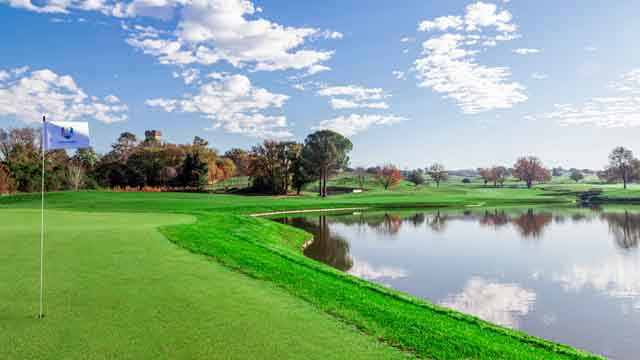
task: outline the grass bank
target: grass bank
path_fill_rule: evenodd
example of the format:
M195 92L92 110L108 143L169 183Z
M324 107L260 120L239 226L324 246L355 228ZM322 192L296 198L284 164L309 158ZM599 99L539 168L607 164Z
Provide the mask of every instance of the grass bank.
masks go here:
M357 327L364 333L420 357L442 359L583 359L596 357L569 347L544 340L488 323L479 319L440 307L400 293L344 274L306 258L300 253L299 248L309 235L301 231L265 219L246 216L250 213L334 207L483 206L526 204L568 204L574 197L537 189L496 189L480 187L445 186L439 189L431 188L393 192L375 192L336 196L324 200L310 196L291 198L187 194L77 193L53 194L49 196L50 207L91 212L118 211L127 212L182 213L198 217L196 223L164 226L161 230L170 240L193 252L207 255L228 267L281 288L321 310ZM37 207L37 196L17 196L0 199L0 206L12 209ZM240 310L245 306L238 304Z

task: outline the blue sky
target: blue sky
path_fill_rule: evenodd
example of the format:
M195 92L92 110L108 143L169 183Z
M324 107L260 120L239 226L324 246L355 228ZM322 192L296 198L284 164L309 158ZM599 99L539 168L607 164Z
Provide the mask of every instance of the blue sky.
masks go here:
M207 138L220 152L236 146L248 148L265 138L302 139L315 128L330 128L348 135L354 143L352 165L374 165L386 163L412 168L440 161L450 168L466 168L513 163L519 155L535 154L549 166L601 168L611 147L622 145L634 149L640 126L640 51L636 45L640 27L633 15L640 13L640 3L629 1L395 1L335 1L139 0L121 2L108 0L0 0L0 32L5 35L0 50L0 127L36 125L41 112L53 120L89 120L96 148L103 152L120 132L132 131L140 135L147 129L161 129L169 141L188 142L195 134Z

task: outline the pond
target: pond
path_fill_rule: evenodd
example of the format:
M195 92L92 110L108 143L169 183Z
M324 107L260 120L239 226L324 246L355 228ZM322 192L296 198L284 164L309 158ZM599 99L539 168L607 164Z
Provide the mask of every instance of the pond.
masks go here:
M285 217L277 221L306 230L314 235L314 241L304 250L307 256L354 275L493 322L534 335L567 344L615 359L637 359L640 351L640 255L638 248L640 240L640 207L614 207L601 209L567 208L554 209L524 208L417 211L397 210L341 214L320 214Z

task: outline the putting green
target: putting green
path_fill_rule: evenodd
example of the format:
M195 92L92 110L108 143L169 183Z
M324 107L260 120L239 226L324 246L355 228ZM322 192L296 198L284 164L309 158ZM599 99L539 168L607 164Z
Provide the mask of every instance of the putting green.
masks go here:
M122 213L113 214L49 211L47 215L46 270L46 320L36 320L38 300L39 216L38 210L0 210L0 355L0 359L209 359L346 359L401 358L405 356L325 314L308 304L270 285L227 269L203 256L192 254L169 242L155 229L159 226L194 221L190 216Z

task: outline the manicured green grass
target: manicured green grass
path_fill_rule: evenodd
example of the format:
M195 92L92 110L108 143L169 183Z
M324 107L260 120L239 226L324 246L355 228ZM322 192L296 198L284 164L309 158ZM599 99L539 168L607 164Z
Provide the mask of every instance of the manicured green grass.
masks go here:
M0 359L284 359L289 358L336 359L405 358L403 354L360 333L357 329L341 323L309 304L275 287L232 271L204 257L192 254L170 243L157 231L157 227L194 221L193 217L180 215L90 213L53 211L47 212L47 276L46 319L37 321L39 228L39 212L35 210L0 210L0 300Z
M431 186L416 190L408 189L393 192L371 191L361 194L340 195L322 199L315 196L289 197L270 197L169 193L105 193L95 192L50 194L48 200L49 208L76 210L83 214L94 212L134 212L190 214L198 218L195 223L161 227L161 231L173 242L195 253L208 255L217 261L205 264L220 271L218 262L261 281L254 283L274 291L268 283L276 286L319 309L357 327L364 333L372 335L359 340L371 346L365 339L376 338L419 357L442 359L549 359L594 358L589 355L567 347L503 328L349 276L306 258L300 252L299 246L310 237L306 233L265 219L248 217L249 213L298 209L348 207L451 206L473 206L538 204L542 205L571 204L575 198L567 188L534 189L485 187L477 184L463 185L447 184L438 189ZM31 195L0 198L0 208L16 209L38 207L38 197ZM232 321L236 313L245 311L248 305L239 300L226 320ZM210 297L211 308L217 307L218 297ZM143 283L131 287L144 291L148 285ZM153 233L152 228L141 228L140 232ZM174 282L175 276L167 276L163 281ZM354 358L343 352L336 357ZM207 331L201 331L201 337L211 336ZM226 271L249 282L248 278ZM224 337L240 336L229 332ZM264 305L256 302L253 307L260 308ZM117 248L117 241L108 248ZM191 255L203 262L201 257ZM175 286L180 289L180 280ZM209 316L201 311L200 316ZM187 318L187 322L198 320Z

